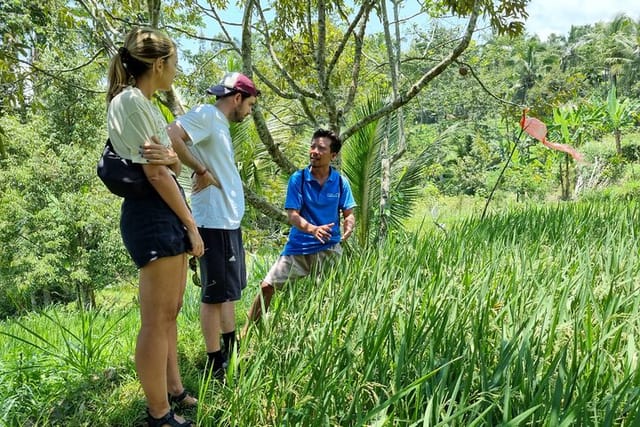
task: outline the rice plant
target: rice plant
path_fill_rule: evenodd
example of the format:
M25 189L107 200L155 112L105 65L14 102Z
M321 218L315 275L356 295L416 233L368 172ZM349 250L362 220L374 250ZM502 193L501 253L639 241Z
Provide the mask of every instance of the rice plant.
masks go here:
M39 331L23 322L18 321L14 324L21 330L22 334L15 332L0 332L4 335L33 348L41 355L48 360L42 363L51 363L50 367L74 371L80 375L87 376L103 366L103 361L108 358L115 349L112 342L113 330L123 318L127 316L128 312L124 312L117 315L109 316L103 315L100 310L89 310L81 309L74 318L75 322L69 325L68 318L64 319L54 310L51 315L45 312L41 314L45 323L45 331Z
M201 425L347 425L630 425L640 419L634 404L638 391L636 336L640 322L638 307L638 249L634 237L639 229L636 204L599 206L575 204L540 207L506 213L481 221L469 218L444 234L439 229L422 236L399 237L380 248L346 257L338 267L320 281L311 279L296 283L280 295L264 329L250 336L240 360L239 377L232 387L222 387L206 399L209 408L225 408L201 413Z
M640 224L637 202L582 203L534 206L496 214L485 219L469 218L447 228L447 232L434 228L423 233L393 236L383 246L346 253L336 267L322 276L298 281L277 294L262 327L252 328L223 383L207 380L197 366L204 351L197 318L198 298L196 287L188 287L182 314L179 319L181 367L186 385L200 392L197 416L199 426L507 426L530 425L630 426L639 424L640 375L637 338L640 327L640 264L637 239ZM47 368L28 348L27 339L46 349L56 349L58 356L49 355L61 371L84 371L90 364L79 362L68 343L83 335L66 324L62 329L52 322L53 328L67 334L67 342L42 335L45 341L13 324L1 344L11 346L10 357L0 361L4 379L18 385L18 375L29 375ZM70 424L127 425L139 423L145 405L131 365L129 375L109 387L115 398L93 399L91 415L77 407L68 410ZM79 354L99 354L104 367L126 359L134 351L123 343L133 341L135 315L123 319L127 328L100 328L102 339L119 343L113 353L96 345L94 351ZM42 387L42 392L20 388L20 405L55 407L52 388ZM24 412L17 411L14 387L0 387L10 425L24 423ZM246 309L256 290L264 268L253 269L242 303ZM130 402L116 415L101 415L124 401ZM47 412L42 419L66 419ZM6 370L21 364L33 369ZM100 396L99 391L89 388L89 395ZM257 259L257 266L270 264Z

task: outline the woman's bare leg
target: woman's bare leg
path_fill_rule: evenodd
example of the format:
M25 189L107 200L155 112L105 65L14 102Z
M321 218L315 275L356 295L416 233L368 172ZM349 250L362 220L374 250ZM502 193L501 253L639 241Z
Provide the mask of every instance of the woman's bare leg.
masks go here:
M184 286L185 254L176 256L160 258L149 263L140 270L139 298L140 300L141 326L138 336L135 357L136 369L147 400L148 410L152 417L159 418L165 415L170 409L167 397L167 376L170 353L174 352L176 336L176 319Z

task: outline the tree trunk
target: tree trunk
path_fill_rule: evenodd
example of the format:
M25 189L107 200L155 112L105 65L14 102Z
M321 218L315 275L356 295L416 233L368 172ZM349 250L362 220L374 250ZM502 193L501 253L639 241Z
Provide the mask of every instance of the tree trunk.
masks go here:
M95 292L91 283L78 283L76 288L77 296L77 305L79 310L86 309L86 310L95 309L96 307Z
M51 303L52 299L51 298L51 294L49 290L45 288L42 292L43 296L42 301L43 307L48 307Z
M1 126L0 128L0 160L4 160L7 156L5 142L5 134Z
M161 1L159 0L148 0L147 7L148 5L149 21L152 28L158 28L159 21L160 17Z
M281 210L277 208L267 200L261 197L245 185L247 184L243 184L245 196L247 200L253 207L257 209L266 216L270 218L286 224L288 223L287 215Z
M30 292L29 296L32 310L36 310L37 308L37 301L36 292L34 291L32 292Z
M389 194L391 173L390 172L390 161L388 151L388 134L386 134L381 145L381 183L380 206L380 219L378 240L383 241L386 237L388 229L387 218L388 212L388 208L387 206Z
M388 211L388 201L390 192L391 170L392 164L401 157L405 150L405 143L402 106L396 110L396 118L398 125L398 134L397 153L390 154L389 139L391 133L388 125L381 149L381 179L380 220L379 239L385 240L388 229L387 219ZM380 9L387 49L387 54L390 66L389 68L394 99L399 98L399 88L398 79L400 72L400 65L401 43L399 23L399 0L393 0L394 10L394 38L392 39L390 31L390 23L388 17L385 1L380 1Z
M618 129L617 128L614 132L616 151L616 152L618 156L622 156L621 141L621 131Z
M563 162L560 163L560 169L561 191L561 200L566 201L570 199L570 165L569 156L565 154L564 167L563 166Z

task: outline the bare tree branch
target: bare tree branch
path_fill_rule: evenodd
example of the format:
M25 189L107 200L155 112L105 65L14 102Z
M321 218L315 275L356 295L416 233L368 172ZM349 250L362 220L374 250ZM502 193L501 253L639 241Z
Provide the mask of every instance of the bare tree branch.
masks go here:
M364 40L366 28L366 23L372 8L368 8L366 14L362 20L357 33L354 33L354 50L353 67L351 75L351 84L348 90L346 100L343 109L339 113L338 119L340 120L339 124L341 124L343 115L345 111L350 111L353 107L359 83L359 78L362 67L362 60L364 56Z
M78 0L79 3L91 17L96 24L100 37L100 41L109 56L114 56L117 50L114 41L120 33L117 29L113 27L105 17L104 11L101 5L97 4L96 0Z
M345 32L340 43L336 49L330 62L327 68L327 73L331 74L343 53L348 41L354 32L359 23L362 22L362 33L366 29L367 19L369 13L373 6L375 1L368 0L363 2L357 14Z
M317 100L321 100L321 95L317 93L311 92L299 86L295 80L285 68L278 58L273 48L272 40L268 28L268 24L258 0L256 3L256 8L262 24L264 28L263 34L265 42L265 45L272 61L280 73L295 92L294 93L283 96L286 99L299 99L303 96ZM283 93L276 85L272 84L265 79L265 83L272 89L275 89L277 93Z
M237 52L237 46L231 41L225 38L211 37L201 36L185 30L183 28L177 27L170 25L164 25L164 28L166 28L183 35L190 39L204 41L229 45L233 50Z
M148 0L147 4L149 17L150 26L154 28L158 28L161 12L160 8L161 4L161 0Z
M66 85L70 86L85 92L97 94L103 94L106 92L87 88L78 85L59 76L59 74L75 71L91 64L102 50L101 48L90 61L80 66L69 69L55 70L48 70L40 67L28 61L8 55L6 57L23 64L26 65L35 71L41 73L58 81L62 82Z
M245 184L243 184L244 191L246 199L251 205L270 218L274 219L278 221L286 224L288 223L287 216L283 210L277 208L267 200L256 193L250 188Z
M396 79L396 85L400 74L401 39L400 31L399 8L400 0L392 0L394 11L394 21L393 25L395 30L393 48L395 52L394 58L396 63L392 68L394 74ZM397 116L398 130L398 148L391 158L391 164L395 163L399 159L400 159L406 150L406 140L404 128L404 115L401 107L400 109L399 107ZM393 95L397 97L397 90Z
M326 65L327 54L326 49L327 26L326 19L326 0L318 0L317 5L318 26L317 45L314 54L316 70L324 107L328 115L329 123L333 131L339 134L339 115L334 94L330 87L330 81L328 71Z
M474 8L470 16L463 36L458 43L449 54L417 80L409 89L406 93L400 95L391 102L372 114L364 118L353 125L342 133L343 140L347 140L353 134L368 124L388 114L405 105L415 97L432 80L446 70L446 68L460 56L468 46L476 26L480 11L480 2L476 1Z
M253 117L254 123L259 136L275 163L286 172L290 174L297 169L283 154L274 140L268 127L265 119L258 104L254 110ZM243 17L242 50L243 65L245 74L251 77L253 76L252 44L251 29L251 18L254 5L259 8L258 2L253 0L249 0L245 6Z

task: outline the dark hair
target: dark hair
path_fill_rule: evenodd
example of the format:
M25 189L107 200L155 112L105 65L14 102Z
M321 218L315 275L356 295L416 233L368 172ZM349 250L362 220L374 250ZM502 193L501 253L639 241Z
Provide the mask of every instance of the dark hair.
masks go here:
M244 91L240 90L233 90L233 91L226 94L220 96L216 96L216 100L233 96L237 94L238 93L240 93L243 101L248 98L254 95L252 95Z
M341 139L336 135L337 134L333 131L320 128L314 132L311 140L313 140L324 137L330 139L331 142L330 147L330 151L333 153L339 153L341 149L342 143Z
M126 36L123 45L112 59L109 69L108 76L109 81L107 95L107 102L109 102L126 87L134 83L135 79L147 72L158 58L167 58L176 53L176 47L174 42L165 34L157 30L150 28L133 28Z

